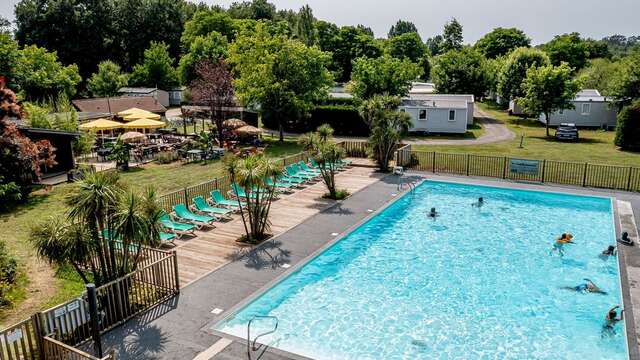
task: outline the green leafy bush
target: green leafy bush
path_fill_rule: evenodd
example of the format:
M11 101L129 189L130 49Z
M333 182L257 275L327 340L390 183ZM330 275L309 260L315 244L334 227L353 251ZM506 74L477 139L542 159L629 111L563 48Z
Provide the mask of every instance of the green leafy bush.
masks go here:
M623 108L623 109L618 115L615 142L616 145L625 150L633 150L635 151L640 150L640 100L637 100L631 104Z
M0 176L0 211L5 211L12 207L16 203L22 199L22 194L18 185L14 182L3 183L3 176Z

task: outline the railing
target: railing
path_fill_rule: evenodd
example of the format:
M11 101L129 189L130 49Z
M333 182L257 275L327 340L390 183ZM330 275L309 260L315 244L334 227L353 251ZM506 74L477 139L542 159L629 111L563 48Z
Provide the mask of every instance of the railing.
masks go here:
M196 196L209 197L210 192L214 190L219 190L224 194L228 192L231 188L231 180L229 176L223 176L206 182L191 186L185 188L159 197L158 201L161 207L167 212L171 212L174 205L182 203L188 206L191 204L191 200ZM283 167L299 161L307 161L307 156L303 153L300 153L283 158L281 160Z
M110 354L102 358L98 358L94 356L82 351L65 344L52 338L46 336L42 339L44 359L49 360L115 360L115 356Z
M137 315L152 308L177 294L179 290L179 281L177 271L177 257L175 252L166 252L159 250L147 249L142 253L150 257L141 263L141 268L125 276L96 288L99 319L99 333L104 333ZM49 336L72 346L80 344L91 338L91 332L88 301L86 292L79 297L44 311L40 316L42 320L42 331Z
M336 143L340 146L345 150L347 157L366 158L368 155L369 144L365 141L346 140Z
M623 166L549 160L521 159L507 157L452 153L443 153L420 151L411 151L409 161L403 166L412 169L436 173L499 178L520 181L527 181L558 184L631 191L640 191L640 168ZM528 167L525 172L521 168L521 162L525 162Z
M29 318L9 327L1 332L0 333L0 359L34 359L32 360L39 359L39 340L37 336L36 323L33 318Z
M395 156L396 166L400 166L404 167L408 165L410 163L411 159L411 146L412 145L409 144L405 145L399 145L395 153Z

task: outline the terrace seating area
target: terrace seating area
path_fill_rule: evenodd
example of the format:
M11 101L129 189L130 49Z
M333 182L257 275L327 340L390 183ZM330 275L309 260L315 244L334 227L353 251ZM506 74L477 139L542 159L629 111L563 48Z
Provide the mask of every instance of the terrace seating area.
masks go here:
M237 255L252 246L237 241L244 233L244 227L239 213L238 196L242 202L246 197L239 186L232 186L230 191L225 194L216 189L206 196L199 196L191 199L191 204L174 204L171 214L164 214L161 220L167 234L173 235L171 245L176 249L179 263L179 271L180 285L184 286L216 269L230 261ZM326 188L313 164L302 163L287 166L284 174L274 185L277 189L277 199L272 203L270 215L272 236L276 236L335 203L335 201L323 198ZM381 175L374 173L374 168L349 166L350 161L345 161L337 177L337 184L351 193L356 192L379 179ZM308 170L303 170L300 166L306 166Z

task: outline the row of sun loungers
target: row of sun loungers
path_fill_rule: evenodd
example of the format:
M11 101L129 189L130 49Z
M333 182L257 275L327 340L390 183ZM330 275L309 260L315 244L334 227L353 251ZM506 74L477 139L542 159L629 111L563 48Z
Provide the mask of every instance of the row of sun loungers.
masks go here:
M215 228L215 222L220 221L230 220L233 213L240 211L240 206L244 206L246 199L255 200L257 196L267 195L268 190L262 188L259 193L254 191L250 193L248 198L244 189L237 184L233 183L229 192L231 198L227 198L218 190L211 191L207 199L201 196L193 197L192 205L188 207L184 204L177 204L173 206L173 211L171 215L166 213L162 214L160 221L162 225L168 232L161 234L162 243L172 243L183 236L195 236L195 231L207 228ZM285 167L283 174L276 178L275 182L271 179L266 179L264 184L275 188L278 193L290 193L304 185L318 181L321 174L317 163L312 160L309 165L302 161ZM344 169L350 165L346 160L335 164L338 169Z

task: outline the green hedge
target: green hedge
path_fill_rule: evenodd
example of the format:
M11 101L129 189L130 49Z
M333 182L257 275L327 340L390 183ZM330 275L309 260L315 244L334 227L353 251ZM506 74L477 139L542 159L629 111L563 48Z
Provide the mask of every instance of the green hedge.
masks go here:
M617 117L617 126L615 140L614 139L615 144L625 150L629 150L636 151L640 150L640 100L637 100L629 105L624 107Z
M369 128L360 115L356 107L352 105L317 105L308 116L285 122L284 129L287 132L302 133L314 131L322 124L329 124L334 130L334 134L340 136L369 136ZM277 123L263 115L263 125L268 128L273 129L278 129Z

